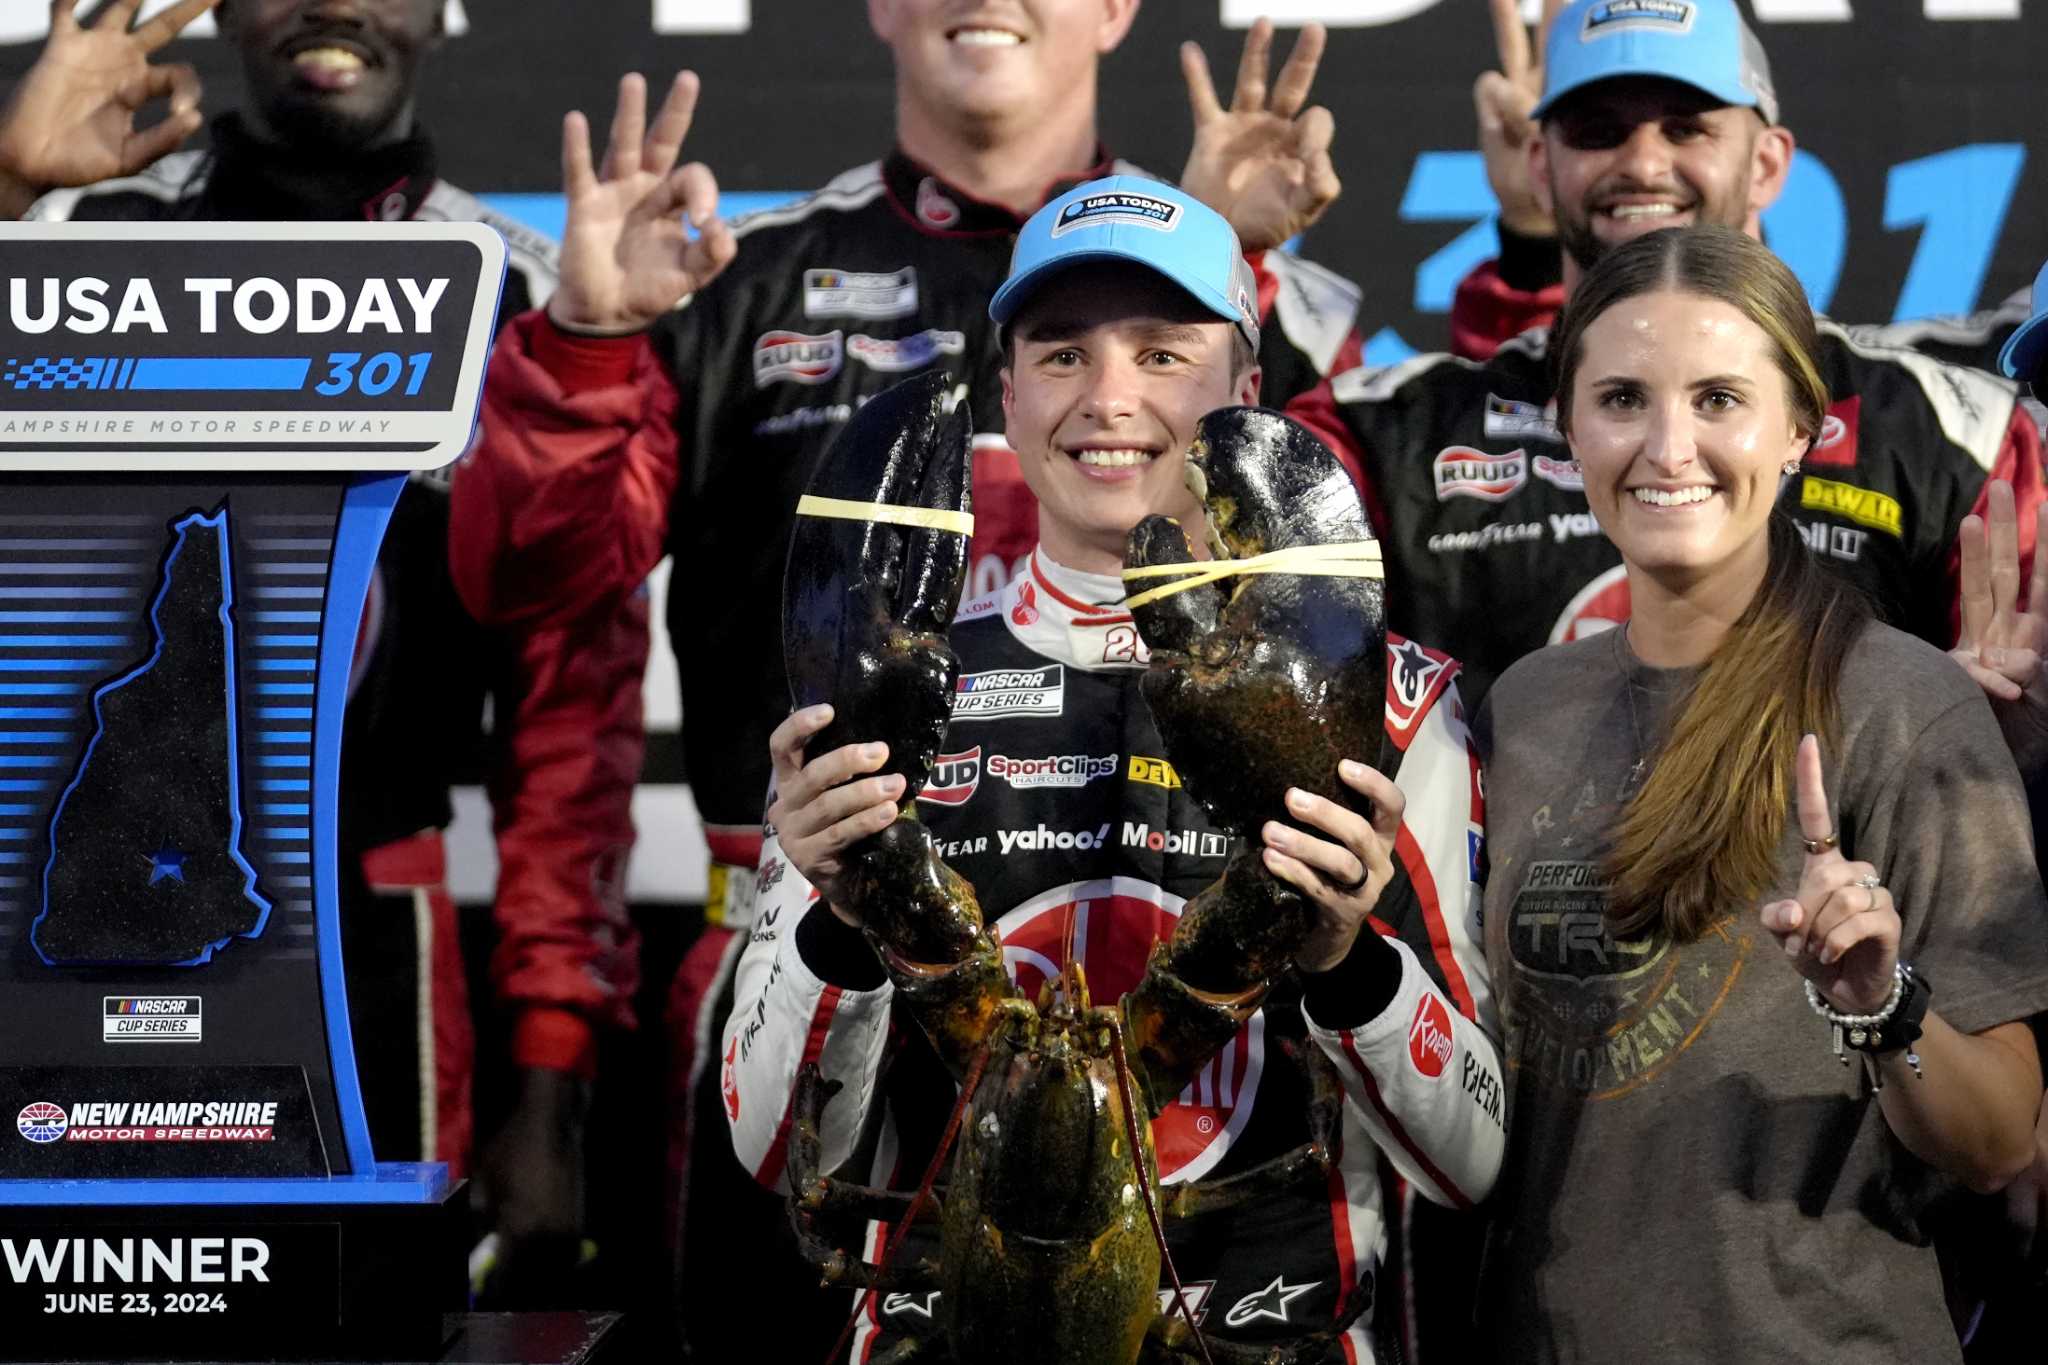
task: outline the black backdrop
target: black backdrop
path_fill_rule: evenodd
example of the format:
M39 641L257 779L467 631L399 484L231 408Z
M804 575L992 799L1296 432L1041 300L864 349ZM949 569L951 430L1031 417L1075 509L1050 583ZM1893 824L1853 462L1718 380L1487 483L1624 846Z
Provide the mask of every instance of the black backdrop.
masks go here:
M1788 122L1830 175L1808 168L1768 227L1823 306L1846 321L1871 321L1996 301L2027 282L2048 246L2048 4L2041 0L1753 0L1758 29L1773 58ZM800 191L878 153L889 140L892 111L888 55L867 30L866 5L849 0L470 0L450 6L457 32L435 64L424 108L452 180L482 192L546 193L557 188L558 115L569 106L607 112L618 72L639 68L657 79L686 64L704 75L708 93L688 153L711 163L730 191ZM1464 264L1490 253L1483 190L1474 152L1469 85L1494 57L1483 0L1273 0L1273 12L1337 24L1316 95L1338 116L1337 162L1347 191L1305 249L1363 284L1369 332L1385 324L1414 346L1437 347L1446 337L1441 307ZM1253 10L1247 0L1146 0L1130 37L1104 68L1103 134L1118 153L1167 175L1179 169L1190 127L1173 48L1188 35L1204 43L1219 74L1233 70L1241 32L1224 27L1224 11ZM10 79L34 56L42 0L5 0L0 12L0 79ZM202 39L180 44L179 56L199 63L217 108L232 99L236 80L222 44ZM1838 21L1787 21L1788 14L1845 14ZM1929 13L2006 14L2003 18L1933 19ZM656 32L740 24L736 32ZM1358 21L1405 10L1410 17L1375 24Z

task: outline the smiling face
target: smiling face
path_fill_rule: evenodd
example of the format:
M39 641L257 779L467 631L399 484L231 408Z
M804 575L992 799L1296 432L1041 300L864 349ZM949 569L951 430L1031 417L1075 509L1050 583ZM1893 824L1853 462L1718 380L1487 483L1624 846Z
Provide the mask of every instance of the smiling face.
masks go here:
M1138 8L1137 0L869 0L871 25L894 55L898 81L912 101L935 111L978 122L1039 115L1081 94L1092 100L1098 60L1122 39Z
M1678 589L1725 573L1761 573L1768 556L1766 525L1787 464L1799 460L1808 444L1793 410L1786 379L1767 333L1731 304L1669 288L1620 300L1586 326L1567 404L1570 445L1583 470L1588 506L1629 565Z
M1122 565L1126 533L1146 516L1156 513L1177 517L1190 531L1199 524L1202 509L1184 484L1185 452L1202 417L1219 408L1257 402L1259 373L1255 365L1241 366L1233 329L1170 282L1138 266L1080 265L1053 278L1032 298L1015 320L1012 360L1002 374L1007 439L1018 455L1023 476L1038 500L1041 542L1057 562L1096 572L1114 572Z
M442 37L441 0L225 0L219 12L224 31L240 48L248 97L246 115L257 133L275 141L317 150L352 152L409 136L420 64Z
M1530 140L1533 178L1539 197L1549 200L1566 251L1580 269L1589 269L1605 251L1644 233L1664 228L1710 223L1755 233L1755 220L1781 193L1794 147L1785 129L1765 126L1754 109L1726 106L1693 87L1662 79L1630 77L1600 82L1565 98L1544 121L1541 137Z

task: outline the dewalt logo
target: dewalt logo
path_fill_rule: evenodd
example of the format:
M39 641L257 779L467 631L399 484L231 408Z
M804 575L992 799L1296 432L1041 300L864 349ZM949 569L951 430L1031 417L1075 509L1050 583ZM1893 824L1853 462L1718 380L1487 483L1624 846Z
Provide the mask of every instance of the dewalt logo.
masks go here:
M1182 783L1174 769L1165 759L1131 754L1128 761L1127 780L1155 785L1171 789L1182 787Z
M1889 534L1896 538L1903 538L1901 505L1897 500L1878 492L1839 482L1809 476L1803 478L1801 504L1804 509L1828 513Z

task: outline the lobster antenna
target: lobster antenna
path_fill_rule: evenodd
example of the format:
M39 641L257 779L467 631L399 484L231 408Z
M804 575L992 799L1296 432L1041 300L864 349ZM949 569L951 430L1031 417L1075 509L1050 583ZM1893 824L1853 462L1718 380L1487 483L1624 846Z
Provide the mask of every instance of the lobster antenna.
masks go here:
M941 1139L930 1160L908 1210L889 1239L873 1277L875 1284L882 1283L910 1227L914 1225L928 1200L941 1166L957 1138L965 1112L989 1058L989 1046L985 1042L976 1052L965 1077ZM839 1361L872 1291L864 1286L856 1295L854 1307L825 1359L824 1365L833 1365Z
M1206 1340L1189 1306L1168 1245L1147 1174L1143 1167L1140 1140L1119 1019L1112 1013L1107 1020L1136 1179L1177 1303L1192 1333L1205 1365L1214 1365Z

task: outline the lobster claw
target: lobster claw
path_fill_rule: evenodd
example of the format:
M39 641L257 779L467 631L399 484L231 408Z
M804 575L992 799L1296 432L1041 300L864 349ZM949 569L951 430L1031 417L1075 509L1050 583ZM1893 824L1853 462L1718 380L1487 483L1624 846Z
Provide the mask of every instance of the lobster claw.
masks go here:
M1220 826L1240 835L1285 815L1284 792L1295 785L1362 809L1367 804L1336 776L1339 759L1377 757L1384 692L1384 589L1379 577L1342 576L1325 561L1288 570L1237 575L1145 602L1144 591L1172 578L1131 577L1134 617L1153 657L1142 689L1186 788ZM1333 455L1304 428L1272 410L1238 406L1205 416L1186 459L1186 479L1206 509L1205 542L1220 558L1239 559L1309 547L1349 547L1362 559L1374 555L1374 536L1350 478ZM1192 560L1188 541L1173 524L1155 516L1134 529L1127 542L1127 568Z
M791 540L784 582L783 649L794 706L831 702L835 719L806 746L810 758L850 743L881 740L889 745L889 761L881 770L907 779L901 805L908 810L926 781L947 729L959 663L945 637L964 582L970 505L971 417L944 373L931 373L898 384L865 404L843 428L814 470Z

